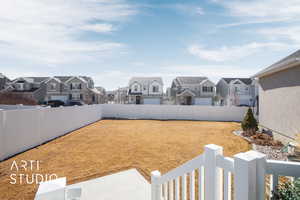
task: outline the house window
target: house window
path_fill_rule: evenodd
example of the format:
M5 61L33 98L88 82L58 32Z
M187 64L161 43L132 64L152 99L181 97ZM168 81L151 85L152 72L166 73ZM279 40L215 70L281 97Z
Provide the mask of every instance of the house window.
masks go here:
M203 86L202 89L203 92L213 92L213 87L207 86Z
M152 92L158 92L159 91L159 87L157 86L153 86L152 88Z
M137 92L138 90L138 86L136 84L134 87L134 91Z
M80 95L80 100L84 99L83 98L83 95L81 93Z
M80 83L72 83L71 82L70 87L71 90L76 89L82 89L82 84Z
M51 83L50 86L50 90L55 90L56 88L56 83Z
M69 94L69 100L72 100L72 94Z

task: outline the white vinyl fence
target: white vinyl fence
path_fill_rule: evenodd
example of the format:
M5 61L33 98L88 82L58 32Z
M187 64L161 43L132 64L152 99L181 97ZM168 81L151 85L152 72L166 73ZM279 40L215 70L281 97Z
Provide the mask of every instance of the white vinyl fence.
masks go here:
M19 110L0 110L0 159L1 160L41 144L79 128L99 120L101 119L101 105L90 105L88 106L60 107L56 108L47 108L43 107L31 109Z
M243 107L229 107L207 106L186 106L164 105L132 105L110 104L79 106L67 107L50 108L42 107L31 107L19 106L3 106L8 109L0 110L0 160L4 159L29 149L91 123L106 118L137 119L179 120L195 120L218 121L241 121L246 113L247 108Z
M137 105L107 104L102 105L103 111L103 118L143 119L173 120L194 120L217 121L242 121L248 108L246 107L212 106L193 106L171 105Z
M271 190L275 190L278 183L278 176L300 177L300 163L269 160L267 160L265 155L258 152L252 151L237 154L232 158L223 156L223 148L213 144L205 145L205 150L203 154L163 175L158 171L151 172L151 200L188 200L195 200L197 195L199 200L229 200L233 199L240 200L261 200L265 199L265 177L269 174L273 177L271 180ZM232 196L232 188L234 188L234 199ZM234 178L234 186L232 183L232 174ZM267 194L271 194L270 190ZM197 172L198 176L195 176ZM189 191L187 188L189 185ZM195 183L197 180L198 184Z

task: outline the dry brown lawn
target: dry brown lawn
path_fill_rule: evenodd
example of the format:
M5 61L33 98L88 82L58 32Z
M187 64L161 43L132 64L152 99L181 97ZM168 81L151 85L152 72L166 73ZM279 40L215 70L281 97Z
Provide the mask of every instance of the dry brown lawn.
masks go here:
M10 173L19 173L28 174L30 178L32 173L47 174L55 173L60 177L67 177L68 184L70 184L109 174L131 168L137 168L144 176L148 180L150 180L150 173L154 170L160 170L163 174L202 153L204 145L212 143L223 146L225 155L231 156L239 152L247 151L250 147L248 143L239 137L232 134L232 131L240 128L240 124L232 122L212 122L190 121L166 121L144 120L102 120L86 127L82 128L48 143L18 155L0 163L0 200L12 199L21 200L25 199L29 200L33 199L37 186L33 184L10 184ZM38 160L41 162L39 171L10 170L13 160L19 162L22 160Z

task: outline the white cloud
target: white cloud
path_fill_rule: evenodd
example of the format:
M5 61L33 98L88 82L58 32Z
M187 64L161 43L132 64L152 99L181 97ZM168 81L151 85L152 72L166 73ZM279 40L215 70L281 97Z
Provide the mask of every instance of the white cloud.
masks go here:
M236 26L245 24L264 23L283 21L294 21L299 19L300 15L300 0L254 0L250 1L234 0L212 0L212 1L221 5L228 9L230 14L239 18L240 22L228 24L228 26Z
M110 23L117 23L123 21L132 15L136 14L136 8L121 0L27 0L2 0L0 8L0 56L22 59L25 59L30 62L38 62L54 64L58 64L68 62L76 62L77 60L94 59L98 57L110 55L115 50L125 46L121 44L111 41L87 41L79 39L83 31L91 31L100 33L113 31L113 25ZM102 22L97 24L98 20Z
M267 28L258 30L258 34L259 33L263 35L267 38L275 40L288 40L289 42L293 42L294 45L295 43L299 45L300 43L300 27L298 26L283 26L285 27Z
M90 25L86 25L82 27L83 30L96 32L101 33L109 33L113 31L114 29L112 24L88 24Z
M199 6L192 4L182 4L178 3L176 4L168 5L168 7L172 8L182 13L190 15L204 15L205 13L203 8Z
M287 45L282 43L258 43L254 42L252 43L251 43L239 46L224 46L220 48L214 49L209 49L202 46L197 45L193 45L188 48L189 53L198 57L205 60L213 61L217 62L230 61L235 61L248 56L259 52L267 49L278 50L282 50L287 48Z

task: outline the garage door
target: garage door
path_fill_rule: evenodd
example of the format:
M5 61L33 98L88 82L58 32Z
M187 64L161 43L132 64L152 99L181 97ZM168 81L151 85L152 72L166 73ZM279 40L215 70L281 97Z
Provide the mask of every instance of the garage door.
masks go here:
M68 101L67 100L67 96L59 95L53 95L52 97L51 95L51 100L60 100L64 102Z
M160 104L160 98L145 98L144 100L144 104Z
M195 105L212 105L212 98L195 98Z

